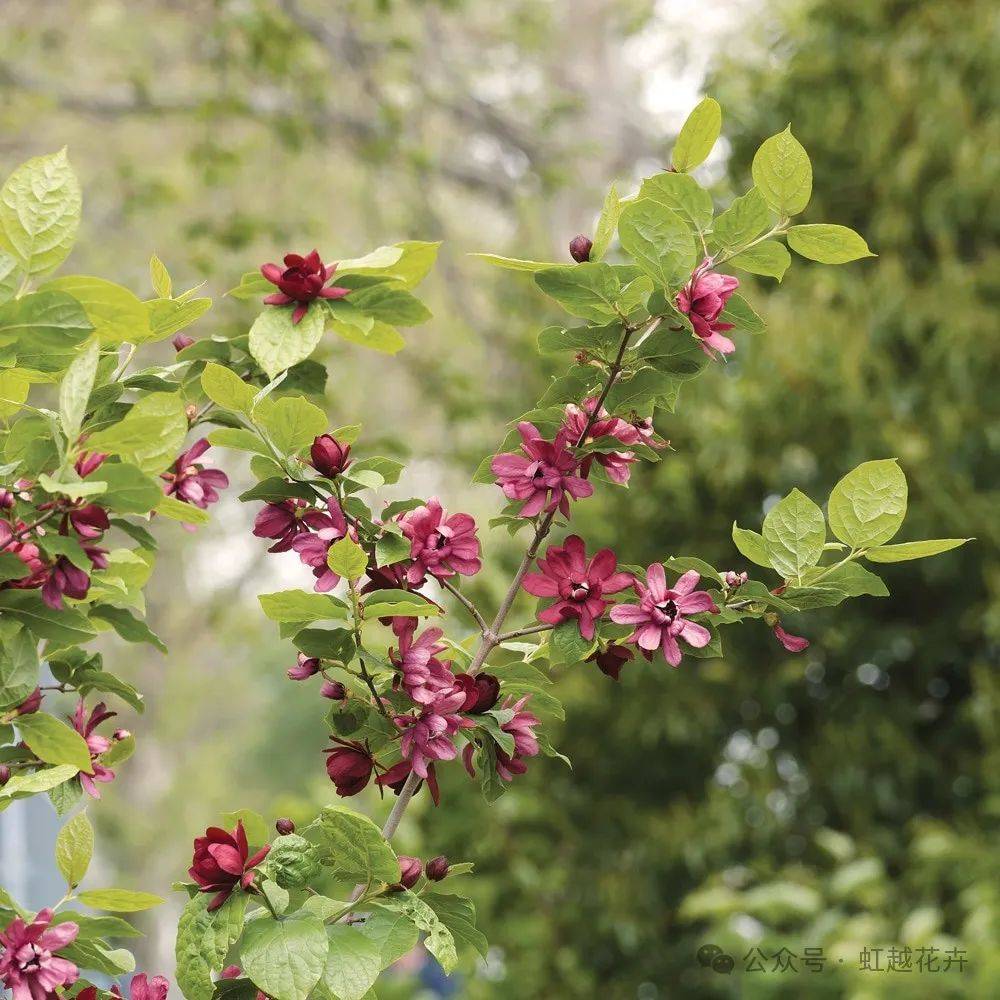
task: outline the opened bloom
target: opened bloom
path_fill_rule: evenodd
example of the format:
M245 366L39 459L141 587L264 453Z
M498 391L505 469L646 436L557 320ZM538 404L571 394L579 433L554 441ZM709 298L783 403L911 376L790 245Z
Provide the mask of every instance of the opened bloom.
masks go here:
M615 623L634 626L634 632L623 641L636 643L647 654L662 647L664 659L672 666L678 666L682 655L677 639L682 638L693 647L702 648L711 641L711 633L707 628L688 619L687 615L702 612L718 613L718 609L708 592L695 590L700 578L699 574L693 570L684 573L671 589L667 587L663 564L655 563L648 567L646 586L635 580L635 587L640 599L639 604L619 604L611 610L611 618Z
M509 721L501 725L501 729L514 737L514 752L509 754L499 747L495 746L496 771L503 781L512 781L514 776L525 773L528 767L524 759L537 755L541 747L533 730L540 722L533 714L523 709L530 696L525 696L513 703L509 697L503 704L504 709L513 711L513 716ZM474 744L468 743L463 752L463 763L471 776L476 777L472 762L475 749Z
M549 545L545 557L537 560L541 573L530 573L525 576L523 586L528 593L541 598L557 598L554 603L540 612L538 616L542 622L554 625L566 620L574 619L578 621L581 635L584 639L593 640L595 632L595 621L602 617L609 603L604 596L624 590L632 584L633 578L629 573L617 572L617 561L612 549L601 549L588 563L584 542L579 536L570 535L563 546Z
M172 471L161 474L161 478L167 482L166 495L174 495L177 499L202 509L219 500L218 490L229 486L228 476L222 471L217 469L206 469L203 464L196 462L210 447L208 440L203 438L197 441L186 451L180 455L174 464Z
M347 522L342 510L335 498L331 497L327 499L327 513L317 511L310 515L307 522L312 531L306 534L300 534L292 540L291 547L298 553L302 563L311 567L316 580L313 590L323 593L333 589L340 581L340 576L330 569L327 562L327 556L330 546L336 541L347 536Z
M400 668L403 687L414 702L422 706L434 705L437 712L447 714L460 708L466 700L466 691L456 684L455 674L437 658L447 647L439 642L444 632L438 628L428 628L418 637L414 631L406 631L400 637L398 654L390 649L390 657L393 663Z
M166 1000L169 989L169 982L165 977L156 975L149 979L145 973L138 973L132 979L129 986L129 1000ZM80 991L75 1000L97 1000L97 987L90 986ZM117 984L113 984L110 991L113 996L121 998L122 996ZM224 970L221 978L226 978Z
M410 760L402 759L375 779L377 784L382 787L388 787L397 795L399 795L413 769ZM426 783L434 805L438 805L440 801L440 791L436 776L435 765L432 763L427 765L427 774ZM417 785L416 792L423 786L424 782L422 781Z
M317 251L313 250L309 255L288 254L283 258L284 268L271 262L263 265L260 270L265 279L278 287L279 291L264 298L264 304L280 306L297 303L292 315L292 324L297 324L305 314L311 302L318 298L339 299L349 294L350 289L327 285L335 273L337 263L325 267Z
M431 709L417 717L408 715L396 716L394 721L398 727L404 730L401 739L401 751L404 758L410 762L413 772L423 779L428 779L428 768L437 760L452 760L458 755L453 739L459 729L473 724L454 714L441 715Z
M195 839L192 865L189 870L190 877L198 884L200 892L216 894L209 903L208 910L213 911L223 905L238 885L245 890L251 887L255 874L254 870L267 855L271 845L265 845L251 857L248 842L242 821L238 821L236 828L231 833L216 827L208 828L204 836Z
M407 578L411 585L418 585L427 573L439 579L459 574L467 576L475 575L481 569L480 548L475 521L470 515L463 513L447 515L437 498L432 497L428 503L400 516L399 521L403 534L412 543L410 556L413 561L407 571Z
M612 416L602 407L597 412L596 418L590 423L597 404L597 397L588 397L581 405L567 404L563 426L571 441L586 445L602 438L613 438L625 445L634 445L638 443L652 443L652 429L651 420L647 432L619 417ZM581 475L586 479L594 461L604 468L612 481L621 484L627 483L630 475L630 465L637 461L635 454L627 450L593 453L585 456L580 467Z
M57 988L71 986L78 978L78 969L74 963L55 954L75 941L79 931L78 924L68 921L52 926L53 910L47 908L38 912L34 920L28 925L19 915L0 933L0 983L13 994L13 1000L47 1000L56 996Z
M74 714L70 720L74 728L84 739L90 752L92 775L81 771L79 777L82 788L93 798L100 799L101 795L96 783L109 783L115 779L115 772L100 763L99 758L111 748L112 740L95 732L96 727L108 719L115 717L117 713L107 711L105 703L101 702L96 705L88 717L83 699L77 705Z
M299 499L287 499L277 503L267 503L256 515L252 532L257 537L274 539L275 543L267 551L274 553L287 551L292 548L294 539L312 528L319 529L327 526L326 514L312 507L306 501Z
M733 293L740 283L737 278L712 271L707 258L693 273L690 282L676 295L676 304L679 311L688 315L703 351L711 357L715 357L714 350L724 355L733 353L736 349L733 341L721 334L734 328L734 324L719 321L719 317Z
M546 441L532 423L525 421L518 425L524 454L508 453L497 455L492 459L491 468L506 497L513 501L524 501L518 516L532 518L544 510L548 512L557 509L565 516L569 517L569 498L578 499L592 496L593 486L578 474L580 464L570 449L572 443L564 429L560 430L553 441Z

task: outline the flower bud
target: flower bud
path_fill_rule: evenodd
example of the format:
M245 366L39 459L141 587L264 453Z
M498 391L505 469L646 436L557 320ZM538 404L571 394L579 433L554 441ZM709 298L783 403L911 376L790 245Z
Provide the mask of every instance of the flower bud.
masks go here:
M129 730L122 728L114 730L113 739L117 741L125 740L130 738L132 734Z
M344 684L340 682L323 681L320 691L321 696L330 700L341 701L347 698L347 690Z
M191 337L180 333L173 337L171 342L177 353L192 345L196 341Z
M320 660L314 657L308 657L303 653L299 652L297 660L297 664L294 668L289 668L286 673L289 679L297 681L305 680L313 676L320 671Z
M198 408L195 404L191 403L185 407L185 413L189 423L193 423L198 413Z
M603 650L599 649L588 658L587 662L594 662L603 673L617 681L624 664L632 660L634 656L633 652L627 647L613 643Z
M400 864L401 874L400 881L389 888L395 891L399 891L412 888L419 879L422 873L423 866L419 859L408 856L400 855L398 859Z
M294 823L291 819L282 817L276 821L275 827L278 833L282 835L288 835L294 833L296 828Z
M426 874L428 878L433 881L441 881L447 876L449 869L449 863L446 856L442 855L429 860L426 865Z
M745 572L738 572L730 570L724 574L724 581L726 586L731 589L737 588L748 581L748 574Z
M461 687L466 695L464 703L459 707L458 711L474 714L481 714L494 707L500 696L500 682L495 676L483 673L475 676L467 674L460 674L455 677L456 685Z
M0 509L9 509L13 507L16 501L15 495L10 491L6 489L0 489Z
M220 974L220 979L227 980L240 978L242 975L242 971L239 965L232 964L225 967Z
M569 251L571 256L576 262L581 263L589 261L591 252L593 245L592 241L584 235L580 234L575 237L569 244Z
M15 709L15 714L19 716L27 715L36 713L40 708L43 696L40 689L36 687L35 691Z
M328 478L332 478L344 472L350 464L350 446L342 444L328 434L324 434L315 438L310 449L311 463L318 473Z
M0 787L6 786L11 776L11 772L9 767L5 765L0 765Z

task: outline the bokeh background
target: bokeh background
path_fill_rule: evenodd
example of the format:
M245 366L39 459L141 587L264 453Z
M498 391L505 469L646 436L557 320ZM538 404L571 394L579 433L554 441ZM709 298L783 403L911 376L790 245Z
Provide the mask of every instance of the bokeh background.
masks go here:
M572 772L544 758L492 809L453 767L438 811L420 796L398 835L405 852L476 861L473 895L494 948L489 964L437 987L430 970L402 972L379 990L384 998L879 997L995 997L1000 974L1000 748L997 337L1000 128L997 6L987 0L408 0L220 0L200 2L7 0L0 35L0 157L4 167L66 144L85 187L85 224L69 270L110 275L147 295L146 261L155 250L182 285L204 278L217 297L244 271L293 247L335 259L407 237L446 241L427 292L436 316L395 359L329 344L331 425L362 419L365 445L411 458L406 487L488 519L499 507L495 490L470 485L471 471L502 435L502 423L532 404L549 375L532 342L550 315L529 280L476 263L472 250L561 260L570 237L591 227L609 181L625 186L662 166L684 115L705 92L724 104L724 140L700 173L722 201L745 189L756 144L791 121L815 164L815 194L803 221L838 221L862 232L880 257L835 269L797 261L781 287L745 279L770 329L687 390L676 415L659 427L677 452L577 509L581 532L633 563L684 551L740 569L728 527L758 522L767 503L796 485L821 499L844 472L865 459L898 455L911 482L906 538L976 535L976 543L933 560L885 568L892 600L861 599L809 619L810 651L789 657L762 627L732 633L724 661L692 661L676 672L630 664L619 683L581 670L559 681L569 717L553 739L575 762ZM108 882L165 893L189 864L190 840L222 811L242 807L304 819L333 792L322 769L323 709L312 687L285 681L290 652L256 609L255 594L304 581L294 556L270 557L248 531L253 512L234 501L242 475L238 456L218 454L235 485L197 538L169 527L149 596L151 624L170 643L170 656L119 646L113 666L148 692L145 718L123 718L141 737L139 751L92 814L101 827L101 869ZM893 944L965 949L967 967L934 974L860 972L859 950ZM743 973L743 955L822 946L828 962L823 974ZM144 920L141 967L170 973L175 900ZM505 533L487 539L491 569L475 582L478 599L494 603L518 555ZM252 310L223 299L198 330L245 328ZM711 941L737 958L730 978L699 967L694 952ZM389 805L368 794L353 802L380 818Z

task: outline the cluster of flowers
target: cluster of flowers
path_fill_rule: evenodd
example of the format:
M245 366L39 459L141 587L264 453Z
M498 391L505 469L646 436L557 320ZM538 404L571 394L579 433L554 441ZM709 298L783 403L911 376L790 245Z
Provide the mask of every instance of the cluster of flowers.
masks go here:
M47 908L40 910L29 924L18 915L0 934L0 984L12 993L12 1000L54 1000L59 990L75 985L80 975L75 963L57 954L75 942L80 930L78 923L68 920L54 923L54 910ZM163 976L155 976L149 980L145 974L138 974L130 981L130 1000L166 1000L169 984ZM97 989L91 985L77 993L78 1000L97 1000ZM110 991L116 997L123 996L115 984Z

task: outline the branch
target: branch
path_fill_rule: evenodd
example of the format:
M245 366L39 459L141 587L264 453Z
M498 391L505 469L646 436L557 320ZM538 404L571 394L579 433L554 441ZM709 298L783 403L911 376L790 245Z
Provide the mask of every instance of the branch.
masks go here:
M438 579L439 584L455 597L469 613L474 619L479 627L481 634L486 635L489 630L487 623L472 601L468 598L456 587L448 579Z
M497 636L497 643L498 645L511 640L533 634L545 632L554 629L556 626L549 624L541 624L533 626L527 627L511 631Z

